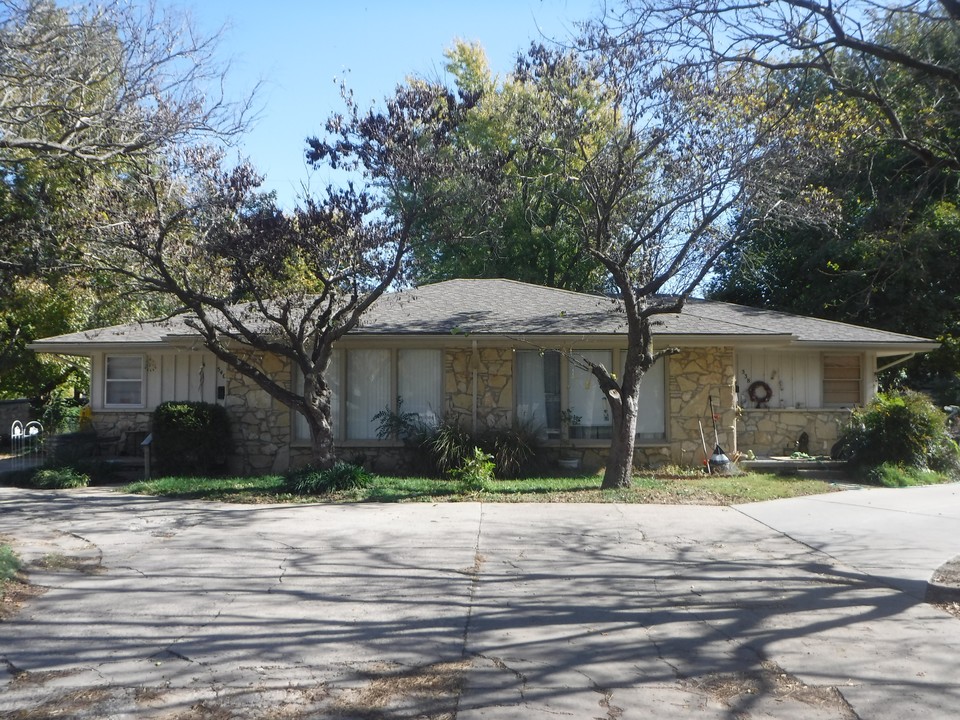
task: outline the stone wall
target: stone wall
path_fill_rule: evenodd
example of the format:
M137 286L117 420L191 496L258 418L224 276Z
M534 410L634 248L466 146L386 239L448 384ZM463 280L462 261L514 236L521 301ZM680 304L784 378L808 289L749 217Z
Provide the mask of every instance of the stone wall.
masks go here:
M235 472L254 475L281 472L290 467L291 459L292 417L289 408L271 397L251 379L228 367L225 371L226 396L224 404L231 421L231 428L235 450L230 470ZM290 387L292 376L290 362L276 356L268 355L261 362L261 368L283 386Z
M136 433L149 432L151 424L151 413L147 411L119 411L100 410L93 412L91 418L93 428L100 438L119 438L127 433Z
M850 414L849 410L797 409L742 409L737 423L739 448L744 452L750 451L759 456L773 456L788 455L796 450L799 437L805 431L809 437L809 454L814 455L829 455L831 448L838 438L841 429L849 422Z
M736 405L733 349L728 347L688 348L669 358L668 391L669 395L670 457L673 463L690 466L702 464L704 452L700 432L702 426L708 452L713 453L715 441L709 401L712 396L717 418L717 427L720 445L728 454L737 451L738 441L735 422Z
M0 401L0 435L6 436L9 435L13 422L18 420L25 424L34 419L32 409L29 400L24 399L22 400L4 400Z
M477 370L477 431L487 428L509 428L513 423L513 352L508 348L479 348L475 350L446 350L444 354L444 399L446 416L459 421L462 428L473 429L473 371ZM474 352L478 354L474 363Z

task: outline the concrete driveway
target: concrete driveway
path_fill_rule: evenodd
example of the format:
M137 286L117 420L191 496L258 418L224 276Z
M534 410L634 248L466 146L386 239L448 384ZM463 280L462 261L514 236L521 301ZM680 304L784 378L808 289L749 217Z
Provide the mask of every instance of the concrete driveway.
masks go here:
M29 563L30 580L46 589L0 625L0 716L7 718L162 718L176 720L247 718L683 718L849 720L957 717L960 706L960 620L922 601L925 581L938 566L960 552L960 485L894 491L866 490L729 508L685 506L457 504L250 506L164 501L97 490L50 492L0 489L0 529Z

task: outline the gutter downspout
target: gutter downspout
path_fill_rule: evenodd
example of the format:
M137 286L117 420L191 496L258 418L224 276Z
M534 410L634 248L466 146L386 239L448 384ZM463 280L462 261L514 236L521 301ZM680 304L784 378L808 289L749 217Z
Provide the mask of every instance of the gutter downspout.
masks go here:
M472 371L472 390L473 394L472 413L472 432L475 437L477 433L478 411L478 374L480 363L478 353L477 342L474 338L472 341L472 350L471 354L470 367Z

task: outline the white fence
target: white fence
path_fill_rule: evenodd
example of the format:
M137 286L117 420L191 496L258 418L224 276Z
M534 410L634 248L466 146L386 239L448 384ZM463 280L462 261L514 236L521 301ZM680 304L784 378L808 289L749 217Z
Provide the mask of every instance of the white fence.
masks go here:
M14 470L27 468L43 464L45 458L44 439L44 430L42 424L36 421L30 421L26 423L17 420L12 423L10 435L11 441L11 451Z

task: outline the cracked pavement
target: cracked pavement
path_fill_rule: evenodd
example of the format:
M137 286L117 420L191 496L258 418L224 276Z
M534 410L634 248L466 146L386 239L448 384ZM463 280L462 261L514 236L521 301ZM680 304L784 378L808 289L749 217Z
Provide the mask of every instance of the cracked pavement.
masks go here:
M0 487L0 528L26 563L30 583L45 589L0 624L0 717L22 720L51 717L196 719L213 718L687 718L832 720L954 717L960 701L960 620L923 601L926 578L959 550L960 485L892 491L866 490L735 507L546 504L244 505L159 500L96 489L48 493Z

